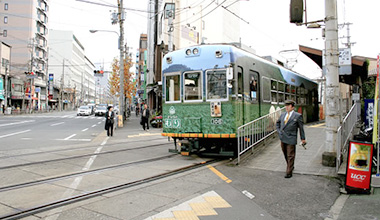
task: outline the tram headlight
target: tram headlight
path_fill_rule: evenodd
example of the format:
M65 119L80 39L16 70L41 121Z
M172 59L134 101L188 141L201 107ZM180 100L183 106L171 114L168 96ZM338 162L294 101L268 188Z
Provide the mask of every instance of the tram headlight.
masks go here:
M191 49L187 49L186 51L186 55L189 55L187 56L191 55Z
M199 51L198 48L194 48L193 50L193 54L196 55L200 52Z
M223 55L223 54L221 50L217 50L216 52L215 50L215 55L217 58L221 58Z

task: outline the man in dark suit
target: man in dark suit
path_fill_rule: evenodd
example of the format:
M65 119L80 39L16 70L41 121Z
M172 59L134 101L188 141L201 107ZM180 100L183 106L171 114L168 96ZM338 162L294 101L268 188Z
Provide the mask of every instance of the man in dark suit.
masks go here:
M109 105L108 110L105 115L106 120L105 125L105 130L107 130L107 136L113 136L113 132L114 120L115 114L113 110L113 108L114 107L110 106Z
M145 124L147 127L147 131L149 131L149 122L150 112L147 106L147 104L144 105L144 110L142 112L141 120L142 122L143 130L145 130Z
M302 144L306 144L305 135L303 127L303 120L302 115L294 111L294 107L295 103L293 100L285 100L285 106L286 112L282 113L279 119L276 124L277 131L281 142L281 146L287 165L286 173L285 178L291 178L294 167L295 156L296 152L297 136L297 131L299 128L301 140Z

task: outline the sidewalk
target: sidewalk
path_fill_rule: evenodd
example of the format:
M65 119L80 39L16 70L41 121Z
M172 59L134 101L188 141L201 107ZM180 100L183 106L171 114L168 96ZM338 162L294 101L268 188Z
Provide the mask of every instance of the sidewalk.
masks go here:
M317 124L304 126L307 141L306 150L302 147L298 145L296 151L296 156L294 174L321 176L332 178L338 178L342 181L340 186L344 188L345 172L337 174L335 171L335 167L326 167L322 165L322 154L324 151L325 140L324 123ZM330 212L325 216L325 220L336 219L346 220L349 219L380 219L380 211L378 207L380 207L380 188L376 188L372 187L373 191L372 195L353 195L341 194L330 209ZM280 142L277 138L265 147L260 154L251 157L242 162L241 166L255 169L280 172L285 173L286 164L280 146ZM344 160L342 165L346 163Z

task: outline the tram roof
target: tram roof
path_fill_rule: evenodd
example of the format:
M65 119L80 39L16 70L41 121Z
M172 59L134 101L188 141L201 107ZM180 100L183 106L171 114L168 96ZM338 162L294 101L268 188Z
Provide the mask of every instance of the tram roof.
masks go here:
M275 66L281 69L283 69L287 72L290 72L303 78L313 81L313 80L293 70L289 69L284 66L280 64L267 59L263 57L257 55L243 48L237 43L207 43L209 44L204 44L191 46L183 48L170 52L169 54L182 54L183 57L190 57L193 55L187 56L185 55L185 51L190 50L188 49L192 50L195 48L202 48L202 50L206 50L205 49L209 52L216 52L212 49L223 49L227 48L234 53L235 53L235 55L240 54L244 54L244 55L253 57L258 60L269 65ZM233 58L231 59L237 58L234 56L233 57L229 57L228 59ZM220 60L224 60L225 62L225 59L217 59ZM169 55L164 55L166 56L165 57Z

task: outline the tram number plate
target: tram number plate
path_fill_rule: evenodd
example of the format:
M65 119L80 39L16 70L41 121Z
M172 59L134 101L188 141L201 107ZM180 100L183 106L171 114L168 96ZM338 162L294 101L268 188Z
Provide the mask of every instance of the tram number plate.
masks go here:
M215 118L211 119L211 124L215 125L219 125L223 124L223 120L219 118Z
M165 122L165 127L168 128L180 128L181 126L181 120L179 119L168 119L164 120Z

